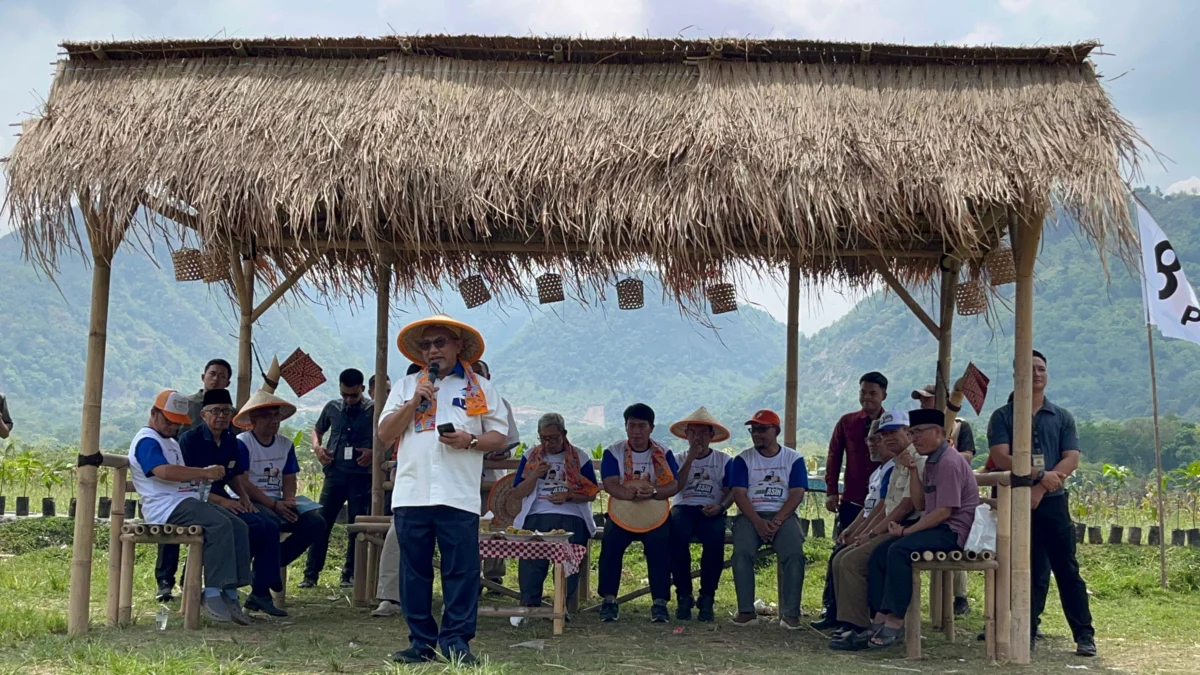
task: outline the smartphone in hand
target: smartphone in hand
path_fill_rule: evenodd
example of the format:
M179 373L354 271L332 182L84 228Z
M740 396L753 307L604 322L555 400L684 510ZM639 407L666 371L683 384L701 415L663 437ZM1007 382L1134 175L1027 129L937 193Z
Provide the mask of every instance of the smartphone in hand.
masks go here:
M445 424L440 424L436 427L438 434L443 436L453 434L456 430L452 423L443 423Z

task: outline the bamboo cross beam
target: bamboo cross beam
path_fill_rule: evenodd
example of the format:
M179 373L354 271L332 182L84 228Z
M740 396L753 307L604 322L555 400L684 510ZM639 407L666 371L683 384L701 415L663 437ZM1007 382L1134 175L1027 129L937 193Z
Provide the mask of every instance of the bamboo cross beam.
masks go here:
M320 257L320 252L314 251L297 267L251 311L250 319L252 323L257 321L262 315L267 310L300 280L316 263Z
M932 319L912 296L898 279L887 267L883 260L877 257L867 257L871 264L889 286L937 340L941 340L942 332L940 327Z

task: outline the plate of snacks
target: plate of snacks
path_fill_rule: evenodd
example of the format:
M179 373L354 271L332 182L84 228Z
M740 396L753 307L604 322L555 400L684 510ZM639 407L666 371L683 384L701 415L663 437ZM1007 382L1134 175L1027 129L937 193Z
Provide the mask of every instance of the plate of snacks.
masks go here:
M567 542L573 533L567 531L562 529L556 529L548 532L535 532L532 539L535 541L558 542Z

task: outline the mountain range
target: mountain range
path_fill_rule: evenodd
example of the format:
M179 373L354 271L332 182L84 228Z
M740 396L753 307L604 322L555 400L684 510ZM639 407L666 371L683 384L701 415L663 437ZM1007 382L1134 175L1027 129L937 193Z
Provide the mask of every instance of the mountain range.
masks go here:
M432 311L445 311L478 327L487 338L487 356L497 384L517 412L526 439L541 412L556 409L568 417L575 443L592 445L618 436L622 408L641 400L658 410L662 438L670 421L704 404L733 428L756 408L783 409L785 326L750 305L702 324L664 299L652 275L644 274L646 306L634 311L618 310L614 295L538 307L485 305L468 311L455 292L445 292L433 303L393 303L390 336L406 323ZM1050 358L1050 397L1084 420L1142 418L1150 413L1148 362L1140 283L1122 261L1110 253L1102 257L1068 220L1061 219L1044 234L1035 283L1035 343ZM139 245L125 244L113 264L102 438L106 447L121 446L143 421L149 400L161 387L196 390L204 361L217 356L236 362L237 315L223 287L174 281L169 252L161 243L147 256ZM21 440L39 443L77 443L88 323L90 268L77 257L66 259L52 281L21 257L21 243L11 235L0 240L0 337L0 390L7 394ZM897 297L882 290L866 298L836 323L810 337L800 336L799 411L800 442L823 444L837 416L856 407L858 377L867 370L881 370L892 380L889 405L910 407L909 390L933 381L937 344ZM266 312L255 329L256 350L263 363L301 346L322 366L330 382L301 399L295 426L310 424L322 402L335 394L336 375L344 367L358 367L369 374L374 365L374 297L330 307L297 297ZM1011 286L1002 288L989 315L954 318L954 373L973 362L993 380L985 414L1004 401L1011 387L1012 321ZM1200 421L1200 384L1196 345L1157 339L1160 409L1187 419ZM1141 196L1172 241L1186 270L1200 276L1200 197L1142 191ZM407 364L392 350L390 371L395 380ZM928 288L913 293L936 316Z

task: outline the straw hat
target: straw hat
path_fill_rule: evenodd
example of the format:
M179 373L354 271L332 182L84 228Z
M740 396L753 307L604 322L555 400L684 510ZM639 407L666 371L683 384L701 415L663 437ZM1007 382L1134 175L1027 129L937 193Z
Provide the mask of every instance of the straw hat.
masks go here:
M694 412L683 419L671 425L670 432L677 437L686 439L686 429L689 424L708 425L712 427L714 431L712 442L717 443L727 441L731 436L729 430L718 422L714 416L703 405Z
M608 513L613 522L628 531L639 534L651 531L665 523L669 516L670 503L666 500L653 499L637 501L625 500L610 498L608 502ZM644 481L630 481L623 484L627 486L641 484L650 485Z
M515 498L514 474L508 474L495 482L489 493L487 505L489 510L493 513L492 523L498 526L507 527L513 524L515 519L522 509L522 499Z
M462 349L458 358L470 365L482 357L485 347L484 339L477 329L443 314L431 317L413 322L401 329L397 339L399 351L412 362L425 365L424 355L419 346L424 328L430 326L442 326L451 330L462 342Z
M233 419L233 425L243 429L248 429L252 427L249 416L250 412L260 408L277 407L281 408L282 419L288 419L296 413L296 406L264 390L260 389L254 392L246 403Z

